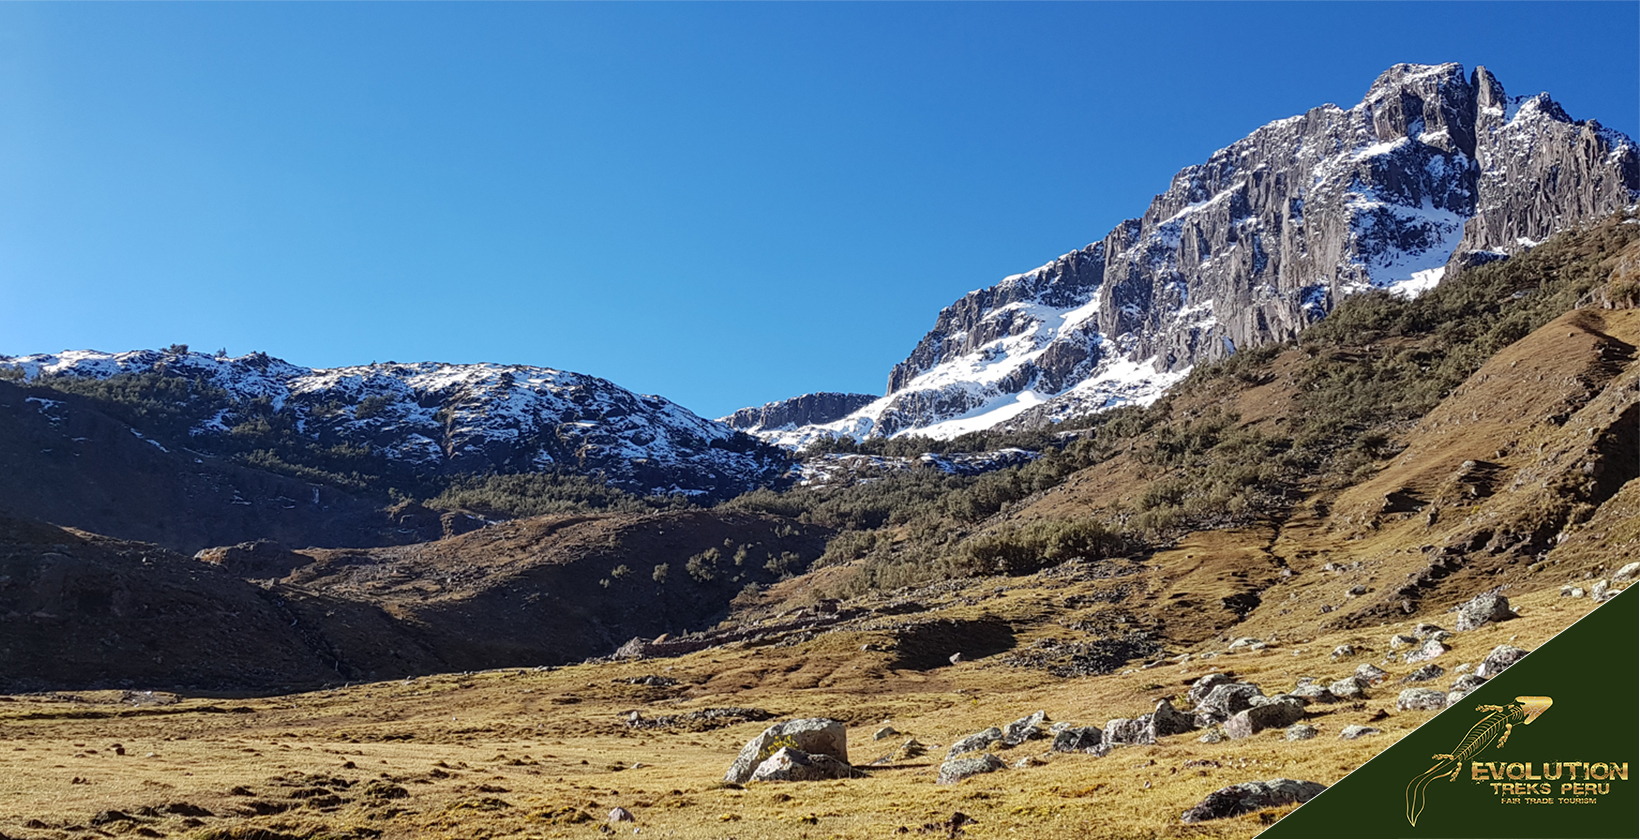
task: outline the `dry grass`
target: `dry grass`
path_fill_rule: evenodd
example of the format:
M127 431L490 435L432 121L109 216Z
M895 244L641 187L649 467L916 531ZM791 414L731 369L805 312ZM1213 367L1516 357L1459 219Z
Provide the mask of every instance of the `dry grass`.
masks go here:
M283 697L146 703L110 691L69 696L17 696L0 701L0 832L15 838L63 840L116 834L269 840L285 837L570 837L594 834L614 806L632 810L644 835L711 838L882 837L965 813L975 818L969 837L1246 837L1263 826L1259 814L1202 826L1183 826L1177 816L1211 790L1234 782L1283 776L1333 782L1430 716L1394 712L1394 688L1380 687L1363 709L1344 704L1311 707L1321 738L1287 743L1278 731L1212 745L1176 735L1157 745L1123 748L1106 757L1053 754L1042 767L1005 770L948 787L934 784L942 744L1045 708L1053 719L1096 724L1149 711L1155 697L1181 694L1189 682L1212 670L1231 671L1272 691L1290 689L1299 677L1339 678L1361 661L1379 661L1396 624L1368 632L1335 632L1249 654L1223 654L1160 667L1068 681L1003 664L998 656L927 671L892 670L881 633L837 632L789 647L728 646L674 659L582 665L553 671L509 670L395 681ZM632 730L623 721L631 709L650 717L724 705L761 707L780 717L832 716L850 724L851 757L869 776L821 783L754 784L738 790L715 784L741 745L767 724L750 722L710 731ZM1094 585L1037 577L979 580L955 592L938 614L960 618L985 613L1009 617L1019 629L1018 646L1065 633L1053 605ZM1516 597L1522 618L1457 636L1441 663L1475 662L1503 641L1534 648L1591 606L1546 589ZM890 752L907 736L932 746L930 757L874 768L867 763ZM1384 736L1343 743L1335 733L1382 708ZM1331 662L1328 652L1347 641L1375 649L1358 660ZM1044 753L1045 740L1001 753L1008 761ZM673 688L627 684L648 673L676 679ZM875 742L870 734L886 721L905 735ZM137 819L96 822L110 809ZM1411 667L1387 664L1393 679Z

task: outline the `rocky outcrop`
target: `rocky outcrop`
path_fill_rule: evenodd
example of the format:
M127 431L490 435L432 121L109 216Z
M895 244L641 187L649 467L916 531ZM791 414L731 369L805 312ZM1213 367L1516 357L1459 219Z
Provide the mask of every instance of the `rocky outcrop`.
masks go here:
M1228 786L1212 792L1202 801L1182 814L1183 823L1196 823L1232 817L1264 809L1306 802L1325 790L1327 786L1318 782L1287 779L1274 779L1266 781L1254 781Z
M735 429L748 432L757 432L833 422L861 408L877 399L877 395L831 392L818 392L765 404L759 407L743 408L718 420Z
M839 420L783 434L782 443L799 444L812 435L887 436L913 431L945 437L983 426L1027 427L1116 405L1153 400L1193 365L1296 334L1348 295L1375 288L1411 295L1433 286L1451 265L1469 265L1514 254L1561 230L1611 214L1640 197L1640 157L1632 140L1597 123L1574 121L1546 95L1510 98L1490 71L1459 66L1398 64L1383 72L1352 108L1327 105L1268 124L1178 174L1142 214L1119 224L1103 238L1035 269L965 295L940 312L932 328L890 373L884 397Z
M724 776L725 782L742 783L751 780L760 767L778 753L788 749L804 754L803 759L810 765L819 766L817 756L827 756L847 767L848 761L846 727L839 721L822 718L811 718L788 721L768 727L763 733L747 742ZM801 763L795 758L788 757L794 767Z

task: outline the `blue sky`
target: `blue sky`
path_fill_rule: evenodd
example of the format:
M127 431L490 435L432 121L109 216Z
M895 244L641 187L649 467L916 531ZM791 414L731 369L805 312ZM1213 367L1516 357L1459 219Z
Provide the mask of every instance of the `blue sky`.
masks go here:
M1635 135L1640 127L1640 3L1360 4L0 4L0 354L91 348L113 351L185 342L200 350L265 351L305 366L428 360L542 364L602 376L634 390L665 395L705 416L817 389L881 392L888 374L953 299L1100 238L1121 219L1138 215L1175 172L1265 123L1328 102L1351 106L1393 62L1486 64L1513 95L1549 90L1571 113Z

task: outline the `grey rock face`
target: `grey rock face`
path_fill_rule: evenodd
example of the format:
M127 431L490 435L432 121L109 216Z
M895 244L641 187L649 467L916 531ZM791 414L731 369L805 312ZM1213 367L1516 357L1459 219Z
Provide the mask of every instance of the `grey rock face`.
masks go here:
M777 739L788 743L794 749L810 756L821 755L829 756L847 765L848 761L846 727L839 721L821 718L791 720L771 726L758 736L749 740L724 776L726 782L743 783L751 779L758 766L781 748L775 746Z
M1002 740L1003 736L1002 730L997 727L992 727L984 731L967 736L955 742L949 749L947 754L948 758L985 749L994 742Z
M1396 708L1401 711L1420 711L1437 710L1445 708L1447 704L1447 693L1436 689L1422 688L1411 688L1402 691L1397 697Z
M1431 660L1452 649L1440 641L1431 637L1419 647L1408 652L1403 659L1407 663L1416 663Z
M972 776L996 771L1005 767L1005 763L994 754L986 753L979 756L949 760L942 764L937 780L937 784L954 784Z
M1226 735L1233 739L1247 738L1265 729L1283 728L1298 722L1304 716L1304 704L1296 698L1287 697L1253 707L1238 713L1225 722L1223 729Z
M1516 613L1511 609L1507 597L1494 593L1488 593L1475 597L1457 608L1458 617L1455 623L1455 630L1462 632L1473 630L1489 622L1500 622L1516 617Z
M1295 724L1288 727L1285 731L1285 739L1289 741L1309 740L1315 738L1318 733L1317 728L1311 725L1305 724Z
M811 754L789 748L781 748L755 768L750 777L750 781L815 781L851 777L854 772L849 765L831 756L823 754Z
M1292 337L1348 295L1372 288L1425 288L1450 265L1466 265L1514 254L1558 231L1613 213L1634 201L1640 184L1634 141L1595 123L1573 121L1546 96L1511 99L1485 68L1401 64L1384 71L1352 108L1326 105L1268 124L1180 172L1139 216L1120 223L1100 240L947 305L907 358L889 373L885 397L843 420L832 430L861 437L889 435L930 425L1029 390L1052 398L1006 421L1009 428L1025 428L1117 404L1153 399L1172 381L1165 375L1251 347ZM1111 373L1117 363L1139 363L1154 372L1142 380ZM962 372L984 365L985 380Z
M1475 670L1475 675L1487 679L1494 677L1528 654L1526 650L1506 644L1495 647Z
M1328 686L1328 691L1340 699L1354 700L1366 697L1362 682L1354 675L1334 682Z
M843 417L867 405L877 399L877 395L830 392L818 392L764 404L760 407L740 409L719 420L733 428L753 433L767 430L828 423Z
M1338 698L1334 694L1329 687L1311 683L1299 686L1292 691L1292 695L1313 703L1330 703L1337 702ZM1360 686L1352 682L1358 691Z
M1214 687L1194 710L1198 721L1222 722L1233 715L1254 705L1255 698L1263 698L1263 692L1255 685L1248 683L1224 683Z
M1149 740L1153 741L1159 737L1185 733L1197 728L1194 716L1176 709L1168 699L1158 701L1153 712L1149 715L1148 728Z
M1403 684L1432 681L1445 674L1445 669L1438 665L1431 663L1411 672L1399 681Z
M1198 705L1206 698L1213 688L1219 685L1233 682L1232 678L1222 672L1214 672L1201 677L1193 683L1187 693L1187 699L1191 705Z
M1095 726L1065 728L1056 733L1050 747L1050 751L1057 752L1082 752L1099 746L1103 740L1103 732Z
M1385 680L1388 675L1386 671L1371 664L1363 663L1356 670L1354 676L1365 686L1375 685Z
M1155 743L1154 732L1149 727L1150 715L1143 715L1133 719L1112 719L1107 722L1104 732L1104 743L1111 746L1120 745L1150 744Z
M1015 721L1004 728L1000 740L1008 747L1016 747L1030 739L1042 737L1042 732L1037 728L1046 718L1046 712L1039 710L1033 714Z
M1352 740L1372 735L1381 734L1381 730L1377 728L1358 724L1351 724L1344 727L1340 732L1339 739Z
M1183 813L1182 823L1196 823L1232 817L1262 809L1306 802L1326 789L1326 785L1311 781L1300 781L1285 778L1241 783L1225 787L1211 793L1199 803Z

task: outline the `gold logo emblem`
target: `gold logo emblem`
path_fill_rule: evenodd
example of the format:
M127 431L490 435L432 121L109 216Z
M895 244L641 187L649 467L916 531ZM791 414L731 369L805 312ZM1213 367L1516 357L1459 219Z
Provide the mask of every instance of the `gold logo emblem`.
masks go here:
M1471 728L1453 752L1431 756L1437 763L1411 780L1406 791L1406 816L1410 824L1414 826L1425 805L1425 790L1430 783L1441 776L1449 776L1449 781L1457 781L1465 762L1479 755L1496 739L1495 747L1501 748L1506 744L1515 724L1528 725L1553 705L1553 698L1545 696L1521 696L1515 698L1515 702L1507 705L1479 705L1475 711L1488 713Z

